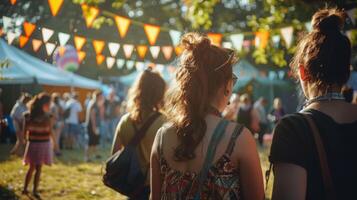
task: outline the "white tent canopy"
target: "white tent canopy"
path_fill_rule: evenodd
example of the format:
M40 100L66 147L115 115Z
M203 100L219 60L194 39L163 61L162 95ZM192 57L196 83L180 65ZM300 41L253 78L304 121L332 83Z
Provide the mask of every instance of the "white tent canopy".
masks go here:
M92 89L100 89L104 86L98 81L94 80L83 77L70 72L65 71L54 66L30 55L25 52L7 44L3 39L0 39L0 62L4 62L6 61L9 63L7 68L1 69L1 75L0 84L27 84L36 83L44 85L63 86L83 88Z

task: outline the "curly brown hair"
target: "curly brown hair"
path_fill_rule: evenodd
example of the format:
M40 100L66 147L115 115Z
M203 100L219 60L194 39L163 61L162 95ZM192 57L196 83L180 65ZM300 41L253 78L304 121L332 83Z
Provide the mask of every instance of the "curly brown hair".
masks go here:
M148 113L154 111L159 111L162 106L163 102L163 98L165 93L166 88L166 84L161 75L153 71L149 68L140 74L138 78L137 78L132 86L129 91L128 106L128 110L130 114L130 118L136 123L141 123L143 119L143 113Z
M297 50L290 64L295 77L298 77L299 67L303 65L306 78L308 81L315 84L319 90L327 90L334 85L341 86L345 84L349 78L350 72L351 44L349 40L341 31L343 27L346 16L345 12L342 11L335 8L326 9L328 8L317 11L312 18L312 24L313 30L301 39L297 46Z
M207 115L211 101L216 95L218 90L223 86L227 85L232 76L232 65L236 58L233 51L212 45L208 37L197 33L186 33L181 40L181 45L184 49L180 59L179 66L176 75L176 83L168 95L166 110L167 117L173 124L177 131L177 135L179 140L179 144L175 150L175 159L179 161L189 160L195 158L194 151L204 136L206 129L205 115Z
M43 107L46 104L50 104L51 102L51 96L48 94L44 92L43 92L33 97L33 99L32 100L28 102L29 112L29 116L31 120L39 118L44 117L46 113L44 112Z

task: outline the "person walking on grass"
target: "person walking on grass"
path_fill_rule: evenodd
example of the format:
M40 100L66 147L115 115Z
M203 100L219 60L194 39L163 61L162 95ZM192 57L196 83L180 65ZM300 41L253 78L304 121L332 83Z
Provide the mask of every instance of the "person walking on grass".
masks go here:
M29 112L25 113L25 118L23 126L24 133L27 143L24 156L23 162L25 165L29 165L28 171L27 171L23 190L23 194L28 194L28 186L33 174L35 171L33 189L33 194L35 197L39 197L38 189L40 181L41 171L43 165L51 165L53 162L53 145L50 138L54 139L52 130L53 126L53 119L49 112L50 112L51 96L45 93L41 93L34 97L29 104Z
M313 30L300 40L291 64L292 69L300 82L303 92L307 100L302 111L285 117L278 121L274 131L274 136L271 148L270 160L273 165L274 173L273 200L338 200L356 199L357 159L356 152L357 130L357 106L346 102L344 97L341 93L342 86L346 83L350 76L351 44L347 36L341 33L346 15L343 11L335 9L322 9L314 14L312 20Z
M221 113L227 105L237 78L232 71L232 67L236 60L234 51L212 45L208 37L195 33L186 33L181 40L181 44L184 49L176 75L176 87L169 93L165 110L169 123L160 128L156 135L151 155L151 196L153 200L166 199L237 199L260 200L264 198L263 180L261 168L255 141L250 131L241 125L222 118Z

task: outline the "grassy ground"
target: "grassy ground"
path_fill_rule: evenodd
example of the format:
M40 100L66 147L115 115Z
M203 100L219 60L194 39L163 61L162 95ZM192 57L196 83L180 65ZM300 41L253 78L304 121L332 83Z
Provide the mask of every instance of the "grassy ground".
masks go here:
M125 197L118 194L103 185L101 180L102 174L102 168L104 159L95 161L91 163L83 163L83 152L78 150L68 150L63 152L63 156L59 158L56 158L55 164L50 167L44 167L43 172L41 176L40 191L42 199L46 199L57 200L61 199L72 200L82 199L86 200L93 199L109 200L116 199L125 199ZM22 199L20 200L35 199L31 196L25 196L21 194L24 178L26 173L27 167L23 166L20 158L7 155L11 147L7 145L0 145L0 200L5 200ZM267 148L259 148L263 171L264 173L268 167ZM109 150L102 150L101 155L105 158L109 155ZM271 188L269 184L267 195L269 197ZM29 186L29 192L32 188L32 185Z

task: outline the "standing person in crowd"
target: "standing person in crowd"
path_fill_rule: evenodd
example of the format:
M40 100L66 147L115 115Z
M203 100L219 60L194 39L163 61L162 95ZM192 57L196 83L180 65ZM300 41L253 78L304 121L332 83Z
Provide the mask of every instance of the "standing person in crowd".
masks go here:
M53 117L54 121L53 125L54 143L54 150L56 155L59 156L61 155L60 148L60 136L64 125L62 116L63 112L61 105L61 97L59 93L53 93L51 97L52 97L52 102L50 107L51 113Z
M53 161L53 151L52 144L50 140L51 136L53 138L52 128L53 126L53 119L50 113L51 98L47 93L42 93L33 98L33 99L30 103L29 111L25 115L25 120L23 126L23 128L27 142L26 148L24 156L24 164L30 166L26 174L24 186L23 191L23 195L28 193L27 189L32 177L33 172L35 172L34 178L33 189L33 195L39 199L38 189L42 167L43 164L51 165Z
M143 174L147 174L146 186L141 194L135 197L131 197L134 199L148 199L150 192L150 177L149 173L150 159L150 153L157 130L164 124L164 118L162 115L158 115L163 104L163 100L166 89L166 84L162 77L157 73L148 68L138 77L129 91L128 102L128 113L121 118L116 130L112 150L112 154L113 154L128 145L131 140L140 128L149 120L156 115L157 117L148 127L143 138L137 147L138 157Z
M239 107L239 95L234 93L233 93L230 98L229 103L225 109L222 113L222 116L226 119L233 121L235 121L237 120L237 116Z
M112 141L113 139L114 134L116 126L117 125L119 120L119 116L117 110L117 108L120 104L118 100L114 89L112 89L109 94L108 97L105 102L105 118L107 125L107 136L106 140L108 141Z
M162 127L158 132L152 149L151 162L151 195L153 200L162 199L237 199L262 200L264 196L262 173L255 142L249 130L238 124L222 118L221 113L227 105L235 82L237 78L232 71L232 66L236 59L234 51L212 45L208 37L195 33L186 33L181 40L181 44L184 49L176 76L177 85L170 94L167 107L167 116L170 123Z
M258 140L261 146L263 143L263 138L265 133L267 132L268 128L268 124L267 113L265 107L267 106L268 102L264 97L260 97L254 104L254 109L257 110L257 111L259 115L259 126L260 128Z
M80 112L82 112L82 106L78 100L77 101L78 95L75 93L73 93L66 102L64 114L65 122L65 127L66 131L65 132L67 140L65 143L66 148L71 149L75 148L74 147L78 142L79 135L81 132L81 127L79 119Z
M86 150L85 161L88 162L92 162L91 157L95 155L96 158L100 158L100 156L96 155L97 151L97 145L98 147L100 141L101 119L101 115L100 108L104 103L105 100L102 91L97 90L93 93L92 98L88 105L86 113L86 119L87 131L89 138L88 144L88 148Z
M275 98L273 102L273 108L269 114L268 118L271 119L269 120L275 124L280 121L281 118L286 114L285 111L283 107L282 100L279 98Z
M240 104L237 117L237 122L243 125L250 130L253 134L258 132L260 131L259 122L260 121L258 111L253 107L252 102L248 94L242 94L240 98Z
M31 100L31 96L27 93L23 93L12 109L10 115L13 120L13 124L15 129L16 137L16 141L15 146L11 149L11 154L15 154L19 156L23 155L25 145L25 141L23 139L23 126L24 119L23 114L28 110L26 104Z
M88 92L86 96L86 98L84 103L84 107L86 110L88 106L90 101L91 101L92 97L92 93Z
M286 116L278 122L275 129L270 158L274 168L274 179L273 200L282 200L288 199L293 200L356 199L357 159L355 145L357 138L357 106L346 102L341 92L341 88L347 81L350 75L351 44L348 38L341 32L346 14L336 9L323 9L316 12L312 18L312 32L308 33L299 43L291 64L292 69L299 81L305 96L308 99L302 112Z

